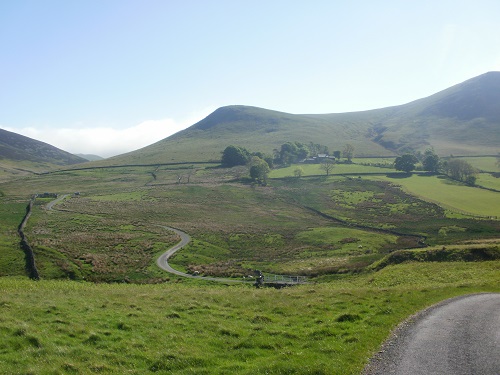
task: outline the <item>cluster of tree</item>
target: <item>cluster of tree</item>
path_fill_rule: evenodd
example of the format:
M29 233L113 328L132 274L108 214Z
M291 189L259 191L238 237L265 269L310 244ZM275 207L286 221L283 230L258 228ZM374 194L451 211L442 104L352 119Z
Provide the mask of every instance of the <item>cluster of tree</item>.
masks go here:
M424 154L418 154L417 156L413 154L405 154L396 158L394 163L395 169L409 173L416 169L416 165L420 162L424 171L437 173L438 172L444 173L453 179L464 182L470 185L475 185L477 170L468 162L462 159L452 158L449 160L441 160L433 149L427 149Z
M310 157L316 156L320 154L329 154L329 150L327 146L311 142L308 144L297 142L287 142L281 145L280 149L274 149L274 163L281 165L290 165ZM340 151L333 151L332 156L334 156L336 160L340 160L341 157L344 157L348 163L351 163L354 153L354 148L351 144L346 144L342 152Z
M275 163L283 165L289 165L297 162L306 158L310 155L319 150L328 152L328 149L324 146L312 144L309 146L305 144L298 142L287 142L282 144L279 150L277 149L274 150L274 159Z
M442 163L442 168L443 172L453 179L464 182L470 185L474 185L476 181L476 169L470 164L466 160L455 158L449 160Z
M273 158L260 152L256 152L250 153L246 148L238 146L231 145L226 147L222 154L221 162L222 166L227 167L232 167L240 165L247 165L251 160L255 156L265 160L268 164L271 169L273 165Z
M249 168L250 177L255 181L264 184L266 183L268 174L273 165L273 158L260 152L254 152L252 153L243 147L231 145L226 147L222 153L221 164L225 167L232 167L242 165L247 165Z

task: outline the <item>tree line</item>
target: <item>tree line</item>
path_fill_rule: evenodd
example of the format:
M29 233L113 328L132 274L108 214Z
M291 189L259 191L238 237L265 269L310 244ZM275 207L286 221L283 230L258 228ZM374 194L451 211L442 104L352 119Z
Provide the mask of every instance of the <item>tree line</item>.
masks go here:
M463 159L457 158L442 159L435 153L434 149L430 148L425 151L424 154L405 154L396 158L394 164L396 170L402 171L409 173L416 169L416 164L420 162L424 171L436 173L443 173L455 180L463 182L470 185L475 185L476 181L477 170L469 163Z
M267 180L267 176L269 172L275 165L286 166L297 163L310 157L323 154L329 155L328 147L323 145L311 142L307 144L299 142L287 142L282 144L280 148L273 150L273 155L266 154L259 152L251 152L244 147L232 145L226 147L222 153L221 164L224 167L232 167L241 165L245 165L249 166L250 177L254 181L265 184ZM334 151L332 155L334 159L324 157L321 163L321 167L328 175L333 168L335 161L339 161L343 157L346 163L352 163L352 159L354 154L354 147L347 143L342 151Z

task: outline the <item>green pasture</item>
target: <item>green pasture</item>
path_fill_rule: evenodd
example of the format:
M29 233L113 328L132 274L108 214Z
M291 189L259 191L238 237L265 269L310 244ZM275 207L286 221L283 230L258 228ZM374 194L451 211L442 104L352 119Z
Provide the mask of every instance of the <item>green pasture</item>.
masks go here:
M388 181L400 185L407 191L416 196L429 201L434 202L450 210L483 216L493 216L500 217L500 193L490 191L474 187L467 186L440 176L424 176L415 174L404 178L393 178L385 176L373 176L369 178L377 180Z
M497 157L461 157L459 158L466 161L469 163L475 168L481 171L488 172L500 172L500 167L497 163Z
M476 185L482 186L490 189L494 189L500 191L500 176L496 177L489 173L478 173L477 176Z
M17 229L25 214L28 201L24 202L15 200L10 200L6 198L0 198L0 276L11 275L25 275L24 269L25 265L24 260L24 254L20 247L20 239L17 232Z
M326 175L325 171L321 169L321 164L295 164L285 168L273 169L269 175L270 178L277 178L294 177L296 168L301 168L303 172L302 176ZM333 170L330 173L330 175L366 173L387 173L391 171L391 169L368 165L354 164L334 164Z
M307 231L299 232L295 238L305 244L314 245L318 247L326 245L333 245L331 249L328 253L329 256L341 256L352 255L360 253L367 253L377 252L384 248L384 246L390 243L396 243L397 236L393 235L370 232L356 229L338 227L328 228L313 228ZM305 257L309 257L311 253L305 252L300 256Z

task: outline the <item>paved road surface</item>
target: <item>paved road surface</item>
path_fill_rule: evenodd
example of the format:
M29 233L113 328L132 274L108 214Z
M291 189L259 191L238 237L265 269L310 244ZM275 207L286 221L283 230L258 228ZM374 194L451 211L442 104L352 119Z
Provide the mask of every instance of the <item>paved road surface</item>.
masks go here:
M157 260L157 265L162 269L166 271L183 277L199 279L212 281L225 282L235 283L246 282L242 280L238 280L219 278L197 276L181 272L171 267L168 263L168 259L176 252L181 249L188 244L192 240L188 234L177 229L166 226L160 226L163 228L174 232L180 236L181 240L178 244L168 250L160 256Z
M500 375L500 294L487 293L464 296L445 301L417 315L414 320L404 325L395 331L394 335L383 347L381 352L375 356L365 370L364 375L434 375Z
M52 201L47 204L46 207L47 210L53 210L53 206L58 203L65 199L69 194L65 194L60 196L59 197Z

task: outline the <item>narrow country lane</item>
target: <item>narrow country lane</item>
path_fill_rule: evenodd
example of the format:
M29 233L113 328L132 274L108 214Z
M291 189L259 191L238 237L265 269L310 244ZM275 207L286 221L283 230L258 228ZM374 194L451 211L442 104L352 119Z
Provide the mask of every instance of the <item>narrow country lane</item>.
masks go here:
M365 370L364 375L467 375L500 375L500 294L490 293L463 296L442 302L422 312L395 331L393 337L384 344L380 353L373 358Z
M241 280L221 278L207 277L197 276L185 273L174 269L168 263L168 259L175 253L182 248L188 244L191 240L190 236L186 233L174 228L166 226L160 226L160 227L174 232L181 237L181 241L161 255L157 260L157 265L162 269L168 272L179 276L210 281L224 282L235 283L247 282L248 281Z

